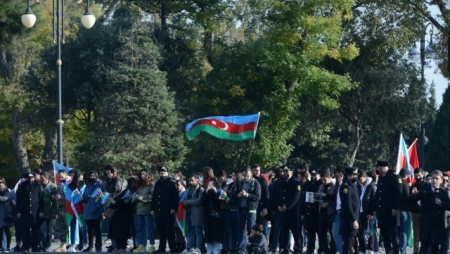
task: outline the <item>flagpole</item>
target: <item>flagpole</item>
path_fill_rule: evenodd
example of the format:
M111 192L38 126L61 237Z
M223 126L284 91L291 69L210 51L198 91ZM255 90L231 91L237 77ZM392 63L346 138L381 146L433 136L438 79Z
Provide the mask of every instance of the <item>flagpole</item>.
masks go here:
M255 139L253 139L252 142L251 146L250 151L246 165L245 165L246 167L249 166L250 162L254 149L254 145Z

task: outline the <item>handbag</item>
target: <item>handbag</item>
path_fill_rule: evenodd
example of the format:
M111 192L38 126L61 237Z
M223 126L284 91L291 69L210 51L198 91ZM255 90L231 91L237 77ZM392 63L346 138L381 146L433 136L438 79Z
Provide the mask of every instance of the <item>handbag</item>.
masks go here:
M221 212L214 209L213 208L211 203L211 211L210 216L215 218L220 219L222 218Z
M104 213L106 218L110 219L113 218L116 211L116 209L111 208L107 208Z

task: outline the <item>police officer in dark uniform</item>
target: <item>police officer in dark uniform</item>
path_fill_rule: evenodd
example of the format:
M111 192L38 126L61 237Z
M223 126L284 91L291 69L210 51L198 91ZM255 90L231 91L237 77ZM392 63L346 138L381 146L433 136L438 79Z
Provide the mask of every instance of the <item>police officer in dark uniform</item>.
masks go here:
M384 243L386 254L399 254L399 244L397 230L397 218L402 195L402 180L399 176L394 174L394 170L388 168L388 162L380 160L377 163L378 170L380 174L377 185L377 190L375 196L373 215L378 219L378 226L380 229L380 235Z
M160 244L158 249L153 253L166 253L166 242L169 241L169 247L172 252L176 250L174 226L175 221L174 220L178 204L178 191L174 183L169 177L168 173L168 169L165 165L159 168L160 179L155 183L153 197L151 208L151 214L155 219L157 229L160 235Z
M318 232L319 224L319 202L306 202L306 197L309 193L313 195L318 192L319 188L322 183L320 176L316 170L310 170L311 177L311 181L307 181L304 185L303 191L301 195L302 208L301 212L302 216L302 220L304 227L307 232L307 237L308 241L307 246L307 253L310 254L314 253L315 248L316 236Z
M27 180L20 185L17 191L16 196L17 200L16 201L17 205L16 209L17 213L17 217L20 221L19 223L22 229L23 237L23 245L22 250L24 253L28 253L31 246L33 252L38 252L39 236L39 227L38 219L44 217L43 208L44 207L42 193L39 183L35 179L35 173L31 172L27 176ZM30 229L31 231L31 238L30 235Z
M299 207L297 204L299 200L301 191L300 182L297 181L298 171L293 172L289 167L285 166L283 169L283 179L279 180L274 193L276 196L274 197L276 206L281 215L280 220L281 229L280 242L280 254L289 254L289 231L291 230L294 240L294 253L301 254L301 248L299 240Z
M345 170L343 182L339 192L341 203L341 210L340 217L341 215L340 231L343 241L343 254L351 254L355 236L357 236L359 227L358 221L359 221L360 200L359 196L358 191L355 184L357 179L358 172L356 168L347 166Z

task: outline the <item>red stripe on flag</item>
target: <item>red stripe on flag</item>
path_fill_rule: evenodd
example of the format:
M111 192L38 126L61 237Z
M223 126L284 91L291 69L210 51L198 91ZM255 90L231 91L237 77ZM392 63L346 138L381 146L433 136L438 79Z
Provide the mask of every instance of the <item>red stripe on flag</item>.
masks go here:
M251 122L243 125L239 125L229 122L224 122L220 120L216 119L203 119L196 122L196 123L192 125L191 129L199 125L204 124L208 125L215 128L224 130L225 131L230 133L235 134L241 133L247 131L254 131L256 128L256 122Z

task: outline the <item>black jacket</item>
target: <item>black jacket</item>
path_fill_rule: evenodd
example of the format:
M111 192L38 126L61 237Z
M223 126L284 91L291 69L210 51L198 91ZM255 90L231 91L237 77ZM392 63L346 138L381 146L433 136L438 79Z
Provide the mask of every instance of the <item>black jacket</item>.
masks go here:
M317 181L313 182L311 181L307 181L303 186L303 190L301 194L301 202L300 207L301 205L301 214L303 217L303 224L306 230L311 229L318 229L319 212L319 208L320 204L319 202L310 203L306 202L306 194L307 192L311 192L315 193L319 191L319 187L322 183L322 181Z
M331 183L327 185L323 184L320 185L319 188L318 192L321 192L326 194L326 195L323 199L322 198L323 202L327 202L329 204L326 209L319 206L319 213L322 215L328 215L326 216L332 215L335 211L335 203L333 203L333 194L332 194L335 190L335 185L332 183Z
M153 198L151 206L151 211L155 211L156 221L159 223L164 224L169 222L174 219L174 215L170 214L171 210L177 211L179 199L178 192L175 185L170 178L166 177L168 178L158 180L155 184L154 189Z
M292 177L286 181L284 179L277 181L279 183L275 187L273 199L274 197L275 207L274 209L278 209L280 207L286 206L287 210L281 214L280 224L282 228L299 228L299 207L297 204L299 201L301 191L301 187L299 182Z
M410 195L410 197L409 208L411 213L420 214L420 212L421 208L417 202L418 201L417 198L412 195ZM417 188L417 190L420 190L421 188L425 183L425 181L423 180L420 182L416 182L411 186L410 190L414 189L412 188Z
M263 177L261 176L257 178L255 176L255 178L258 182L260 185L261 194L260 197L258 207L258 211L260 211L264 208L266 208L266 210L269 206L269 190L267 180Z
M367 214L371 214L374 208L375 197L376 189L376 185L372 182L370 182L367 186L362 199L362 213ZM358 192L358 194L361 198L362 192L362 188L361 184L358 184L357 186Z
M441 244L444 243L445 233L445 209L450 210L450 202L449 197L447 192L441 188L438 189L438 194L436 190L433 193L431 185L427 184L424 184L417 195L414 195L416 200L420 200L421 204L420 223L420 228L419 237L420 241L437 243ZM440 199L442 203L440 206L435 204L435 199L436 197Z
M388 227L393 225L397 225L397 218L392 216L392 210L399 210L402 193L402 181L398 175L395 175L392 169L387 172L385 176L380 175L379 180L378 178L377 188L375 196L374 211L376 211L378 222L378 227Z
M406 183L404 179L400 178L402 182L401 186L402 188L402 193L400 207L399 206L400 211L408 211L410 210L409 206L410 200L410 192L408 184Z
M114 194L115 192L115 186L117 182L118 178L121 178L117 175L114 175L112 179L108 178L106 180L105 187L105 191L111 194Z
M341 216L340 233L343 237L347 237L352 235L355 236L358 234L358 230L353 228L354 220L359 222L360 208L360 200L356 186L352 182L345 178L341 187L339 193L341 201Z
M32 184L27 180L20 185L17 191L16 196L16 213L19 214L19 213L23 215L27 214L31 214L34 218L34 219L38 218L38 213L43 213L44 204L43 196L42 198L43 193L38 182L36 181Z

